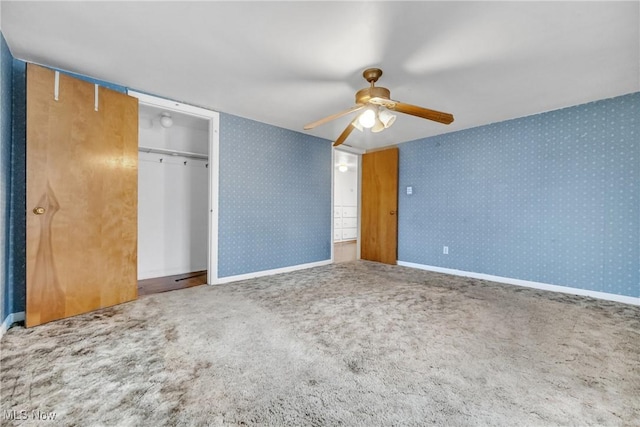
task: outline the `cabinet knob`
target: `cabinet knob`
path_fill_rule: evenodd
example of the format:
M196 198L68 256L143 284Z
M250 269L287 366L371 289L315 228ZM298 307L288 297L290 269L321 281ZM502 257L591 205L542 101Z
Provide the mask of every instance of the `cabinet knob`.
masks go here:
M46 211L47 210L43 207L37 207L33 209L33 213L36 215L41 215L45 213Z
M395 215L396 211L392 211L394 210L390 211L390 215Z

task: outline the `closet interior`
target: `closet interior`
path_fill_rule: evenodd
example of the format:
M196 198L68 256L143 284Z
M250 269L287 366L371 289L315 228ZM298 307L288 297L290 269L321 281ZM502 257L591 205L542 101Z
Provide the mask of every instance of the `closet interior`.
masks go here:
M209 175L208 171L209 151L209 121L204 119L173 111L169 112L156 107L141 104L139 110L139 161L138 184L138 277L140 294L152 293L207 283Z

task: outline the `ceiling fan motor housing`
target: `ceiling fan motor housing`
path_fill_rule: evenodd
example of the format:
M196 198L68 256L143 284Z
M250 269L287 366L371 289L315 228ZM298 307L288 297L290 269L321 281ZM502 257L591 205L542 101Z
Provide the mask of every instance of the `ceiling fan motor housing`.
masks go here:
M358 91L355 96L356 104L366 104L373 98L380 98L388 100L390 99L390 92L387 88L381 87L368 87L370 88L365 88Z

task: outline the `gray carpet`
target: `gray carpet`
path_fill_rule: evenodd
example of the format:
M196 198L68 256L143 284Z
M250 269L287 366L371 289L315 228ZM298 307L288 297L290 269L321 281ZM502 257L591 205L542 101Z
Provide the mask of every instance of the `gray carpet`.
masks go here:
M377 426L402 425L640 425L640 307L360 261L323 267L214 287L204 286L144 297L138 301L30 329L14 327L1 339L1 425L37 425L31 411L55 412L57 425L317 425ZM11 411L27 411L27 421L12 421L4 418Z

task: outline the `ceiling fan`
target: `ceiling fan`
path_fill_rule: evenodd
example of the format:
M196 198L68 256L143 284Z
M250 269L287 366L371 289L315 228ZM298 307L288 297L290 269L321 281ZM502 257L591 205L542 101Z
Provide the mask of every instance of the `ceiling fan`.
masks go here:
M452 114L432 110L417 106L404 103L390 99L390 91L383 87L376 87L375 83L383 73L381 69L371 68L363 71L363 77L370 83L370 87L359 90L355 95L356 105L348 109L303 126L306 131L333 120L339 118L356 111L363 110L345 129L334 143L334 147L342 144L354 129L370 128L374 132L379 132L391 126L395 120L395 115L391 114L389 110L411 115L449 125L454 119Z

